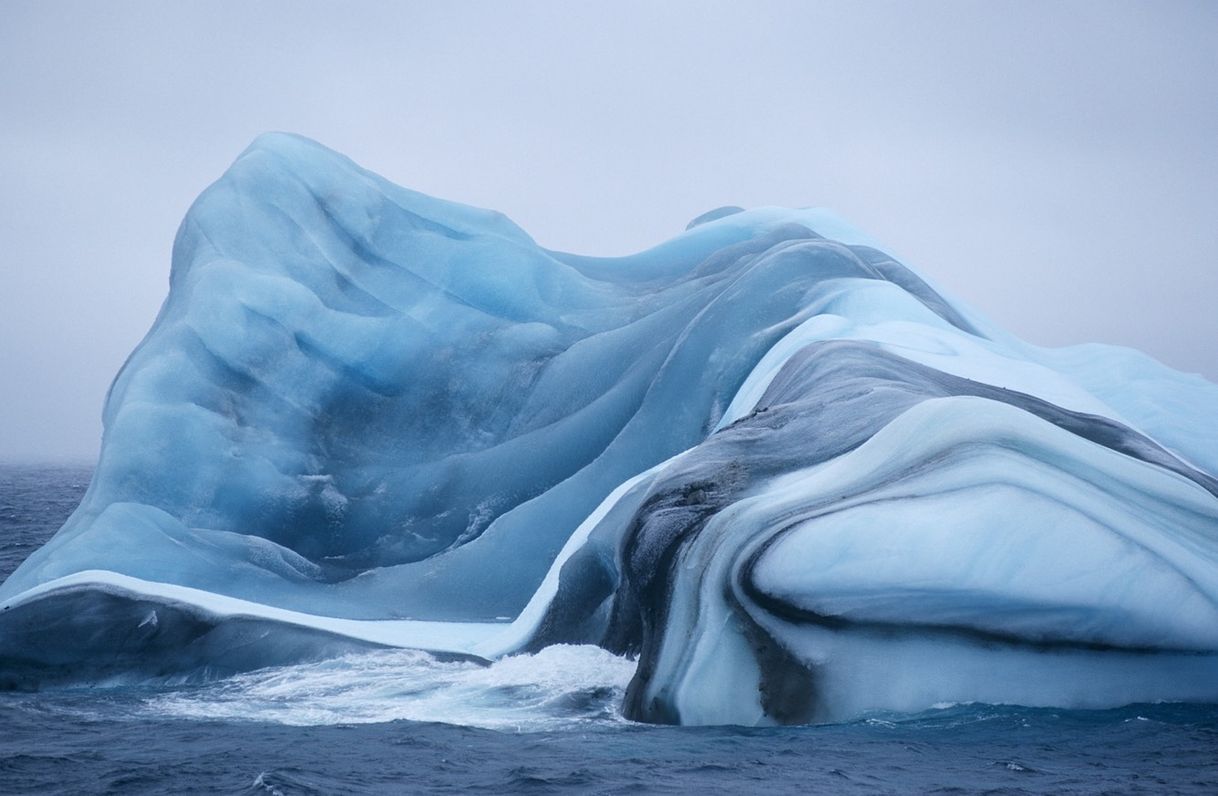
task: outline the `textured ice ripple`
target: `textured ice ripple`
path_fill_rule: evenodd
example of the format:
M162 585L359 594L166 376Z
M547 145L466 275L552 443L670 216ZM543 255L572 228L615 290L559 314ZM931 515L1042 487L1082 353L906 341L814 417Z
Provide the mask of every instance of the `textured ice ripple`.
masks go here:
M260 137L191 208L175 242L170 293L153 328L118 375L106 401L104 448L87 495L65 526L0 586L0 684L20 688L150 681L201 684L158 705L172 712L239 710L246 699L285 722L371 721L470 712L469 724L504 726L551 700L586 700L590 714L620 700L625 717L652 722L769 724L826 721L962 701L1095 708L1149 700L1218 700L1218 388L1124 349L1090 346L1050 351L1023 344L951 298L825 211L725 208L700 216L677 238L629 258L591 258L544 250L502 215L407 192L308 140L279 134Z

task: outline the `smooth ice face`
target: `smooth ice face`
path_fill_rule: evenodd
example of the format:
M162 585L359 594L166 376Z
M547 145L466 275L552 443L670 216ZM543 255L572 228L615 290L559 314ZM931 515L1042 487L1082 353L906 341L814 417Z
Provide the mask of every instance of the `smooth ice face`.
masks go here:
M58 535L0 586L0 683L21 685L217 675L386 647L417 648L473 662L560 644L592 644L639 659L623 701L626 716L647 721L756 723L831 720L874 709L918 709L949 700L1099 706L1145 699L1218 699L1218 388L1129 351L1093 345L1047 352L1016 340L944 295L850 227L823 211L722 208L702 215L674 240L628 258L590 258L543 250L504 216L407 192L306 139L279 134L260 137L190 209L175 244L170 293L153 328L120 372L106 401L103 453L86 499Z

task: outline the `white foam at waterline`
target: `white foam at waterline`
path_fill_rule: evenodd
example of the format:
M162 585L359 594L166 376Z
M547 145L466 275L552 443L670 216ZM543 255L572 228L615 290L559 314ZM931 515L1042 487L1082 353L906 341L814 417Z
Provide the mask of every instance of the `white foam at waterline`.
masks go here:
M297 726L372 723L404 720L526 732L567 728L591 722L622 723L618 708L624 691L634 673L636 663L593 646L554 645L534 654L511 655L487 666L465 661L443 661L417 650L380 650L310 663L268 668L238 675L200 687L177 690L148 699L144 707L156 715L204 719L266 721Z

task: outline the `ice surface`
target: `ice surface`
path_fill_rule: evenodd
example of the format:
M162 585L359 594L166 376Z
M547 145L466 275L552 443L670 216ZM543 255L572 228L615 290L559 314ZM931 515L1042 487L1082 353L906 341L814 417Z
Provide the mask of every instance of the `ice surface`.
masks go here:
M164 678L209 679L384 649L428 650L384 659L466 677L489 660L587 644L639 661L622 700L628 718L678 723L833 721L873 709L919 710L941 702L984 701L1090 707L1156 699L1218 699L1218 387L1118 347L1041 350L1005 334L824 210L722 208L700 216L678 237L635 256L599 259L544 250L504 216L408 192L308 140L280 133L259 138L191 208L175 241L169 295L153 328L117 376L106 403L104 449L86 499L60 532L0 586L0 684L22 687ZM415 715L379 704L368 715ZM328 681L347 669L318 665Z

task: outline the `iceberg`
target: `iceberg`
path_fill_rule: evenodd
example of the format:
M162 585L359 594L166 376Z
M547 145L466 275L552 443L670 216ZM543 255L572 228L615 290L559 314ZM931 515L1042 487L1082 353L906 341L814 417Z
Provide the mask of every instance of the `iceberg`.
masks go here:
M1020 341L942 291L826 210L728 207L703 214L672 240L630 257L586 257L544 249L503 215L433 198L396 186L316 143L290 134L260 136L191 207L175 240L169 293L152 328L119 372L105 401L102 455L85 498L61 530L0 586L0 688L220 678L263 667L396 647L479 663L563 645L593 645L637 661L621 710L631 720L686 724L776 724L842 720L877 710L915 711L949 701L1095 708L1151 700L1218 700L1218 387L1129 350L1092 344L1050 351Z

